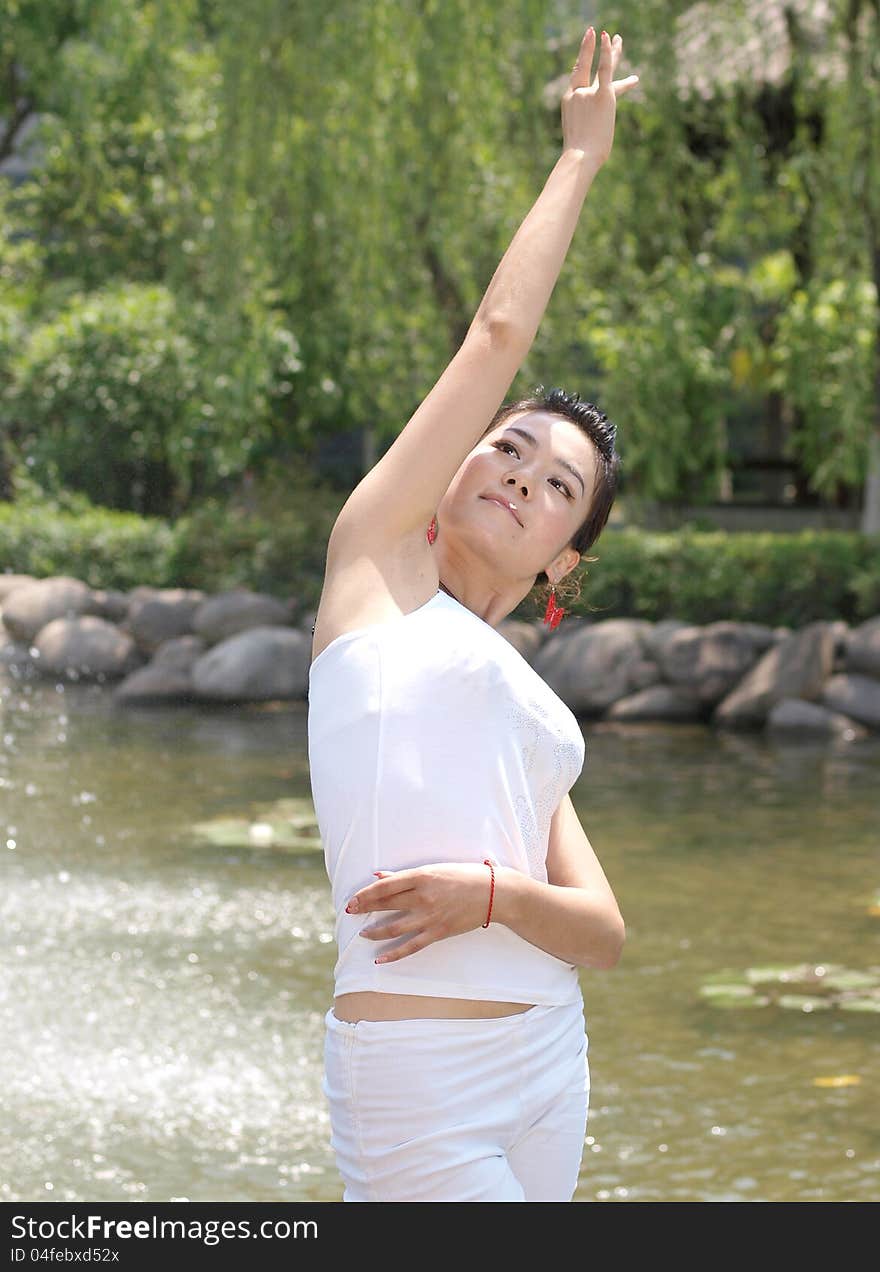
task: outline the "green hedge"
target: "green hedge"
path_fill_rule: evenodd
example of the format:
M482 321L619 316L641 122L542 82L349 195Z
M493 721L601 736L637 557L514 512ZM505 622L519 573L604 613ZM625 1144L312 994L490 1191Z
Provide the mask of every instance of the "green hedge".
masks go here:
M239 586L301 600L305 608L318 605L329 535L344 497L322 487L306 470L299 474L280 474L272 484L265 483L253 497L259 511L248 511L233 500L208 500L174 522L90 505L85 495L66 493L54 500L41 500L31 494L12 503L0 503L0 571L43 576L69 574L96 588L127 590L139 585L199 588L212 593Z
M70 574L93 586L126 590L139 584L197 587L213 593L239 584L282 597L295 596L309 609L319 601L328 534L343 499L309 480L286 477L273 493L261 495L259 513L217 502L206 503L173 524L88 506L80 500L68 507L26 501L0 505L0 570L37 575ZM843 619L853 624L880 613L880 539L838 531L806 531L795 534L702 532L651 533L625 528L606 531L593 551L600 559L584 568L581 596L572 611L598 619L627 616L657 620L673 617L698 624L727 619L797 627L818 619ZM515 612L517 617L534 618L534 603L525 600Z
M632 616L653 620L670 617L701 624L724 619L797 627L819 619L842 619L853 624L880 613L880 538L839 531L803 531L796 534L702 531L686 529L672 533L652 533L631 529L606 531L591 553L600 559L584 569L581 601L575 611L602 617Z

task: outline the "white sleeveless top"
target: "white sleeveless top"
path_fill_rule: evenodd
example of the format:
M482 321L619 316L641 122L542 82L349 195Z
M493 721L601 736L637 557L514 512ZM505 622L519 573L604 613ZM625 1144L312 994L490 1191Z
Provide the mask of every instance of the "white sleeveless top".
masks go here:
M371 991L556 1005L581 999L577 967L540 949L499 922L439 941L391 963L375 965L377 954L404 943L406 936L380 940L358 937L360 928L393 914L392 910L349 916L344 909L354 892L375 881L374 870L394 871L434 863L495 861L547 882L546 856L551 818L582 770L586 745L575 716L504 636L441 589L427 603L400 618L341 634L316 656L309 670L308 744L311 788L336 915L335 993Z

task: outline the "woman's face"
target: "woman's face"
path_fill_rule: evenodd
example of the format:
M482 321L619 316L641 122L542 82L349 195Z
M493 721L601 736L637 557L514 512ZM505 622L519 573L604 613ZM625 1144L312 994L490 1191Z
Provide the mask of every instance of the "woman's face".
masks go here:
M579 559L577 553L564 551L589 512L600 458L591 440L572 421L546 411L527 411L513 416L487 434L468 455L450 484L438 508L438 521L451 540L489 561L497 572L528 580L557 561L559 574L567 573ZM508 500L516 507L516 518L505 508L485 497L489 494Z

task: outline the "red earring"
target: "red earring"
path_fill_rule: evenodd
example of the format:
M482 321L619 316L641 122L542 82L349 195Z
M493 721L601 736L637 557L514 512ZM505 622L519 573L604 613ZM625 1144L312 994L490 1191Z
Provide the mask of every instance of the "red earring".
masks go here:
M427 540L432 546L437 537L436 515L434 516L427 531Z
M560 623L565 613L565 609L556 605L556 599L555 588L552 588L550 594L543 622L550 630L554 630Z

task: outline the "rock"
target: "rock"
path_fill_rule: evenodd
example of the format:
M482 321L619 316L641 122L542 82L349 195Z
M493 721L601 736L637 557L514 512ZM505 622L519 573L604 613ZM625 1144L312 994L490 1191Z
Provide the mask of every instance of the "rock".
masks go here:
M171 639L163 643L157 650L149 666L160 666L179 670L192 667L197 659L206 652L206 643L200 636L189 635Z
M660 649L658 659L664 678L670 683L685 689L703 703L714 704L729 693L755 663L761 652L776 641L772 629L753 624L719 621L707 625L686 627L673 633Z
M805 735L838 736L847 741L867 736L867 731L863 726L847 716L830 710L818 704L799 699L785 698L772 707L767 718L766 727L770 732L789 733L796 736Z
M829 629L831 630L834 641L834 657L836 659L845 655L849 637L850 631L849 625L843 620L834 620L829 622Z
M844 659L846 671L860 673L870 676L880 677L880 616L877 616L850 630L846 642Z
M5 573L0 573L0 604L17 588L29 583L40 581L33 576L21 574Z
M306 699L308 690L308 673L311 639L299 629L269 626L253 628L219 643L197 660L192 669L193 686L198 698L225 701L261 701L277 699Z
M661 671L657 663L650 659L643 657L632 663L629 669L629 681L631 692L639 691L661 683L663 679Z
M676 632L693 626L682 620L671 618L657 621L651 625L651 630L645 634L645 649L648 656L659 661L659 652Z
M873 729L880 729L880 680L857 674L833 675L826 684L822 697L823 704L831 710L849 716Z
M785 637L769 650L717 707L711 721L718 726L737 727L755 727L763 724L772 706L786 698L814 700L820 697L833 664L834 634L829 623L820 621L808 625L800 631Z
M158 649L150 663L129 675L114 691L115 700L124 704L142 702L175 700L188 701L196 697L192 681L192 669L196 661L205 651L205 642L197 636L184 636L164 642Z
M192 631L211 646L240 632L258 626L291 626L292 616L290 607L270 595L258 593L242 588L216 595L204 601L193 614Z
M140 649L152 655L164 641L187 634L191 634L194 615L205 600L204 591L181 589L137 589L129 596L128 616L122 625L131 635Z
M693 721L701 718L704 710L699 698L685 690L667 685L657 684L614 702L605 716L610 720L627 721L644 720Z
M42 675L66 674L86 678L116 677L126 675L141 661L141 657L131 637L116 626L98 617L88 615L71 619L62 618L55 619L42 627L34 642L38 657L34 663Z
M581 625L564 634L556 632L545 641L536 655L533 666L575 714L601 714L615 701L626 696L639 687L639 677L644 675L644 643L652 625L645 620L619 619Z
M129 607L129 598L127 593L121 591L97 589L93 589L89 606L88 613L115 623L119 623L126 618Z
M16 587L6 599L3 606L2 621L14 640L29 644L43 627L54 620L62 618L74 618L87 612L92 596L91 589L77 579L67 576L53 576Z
M15 672L25 672L33 669L36 660L31 653L29 645L24 643L9 641L0 646L0 666L7 666Z

